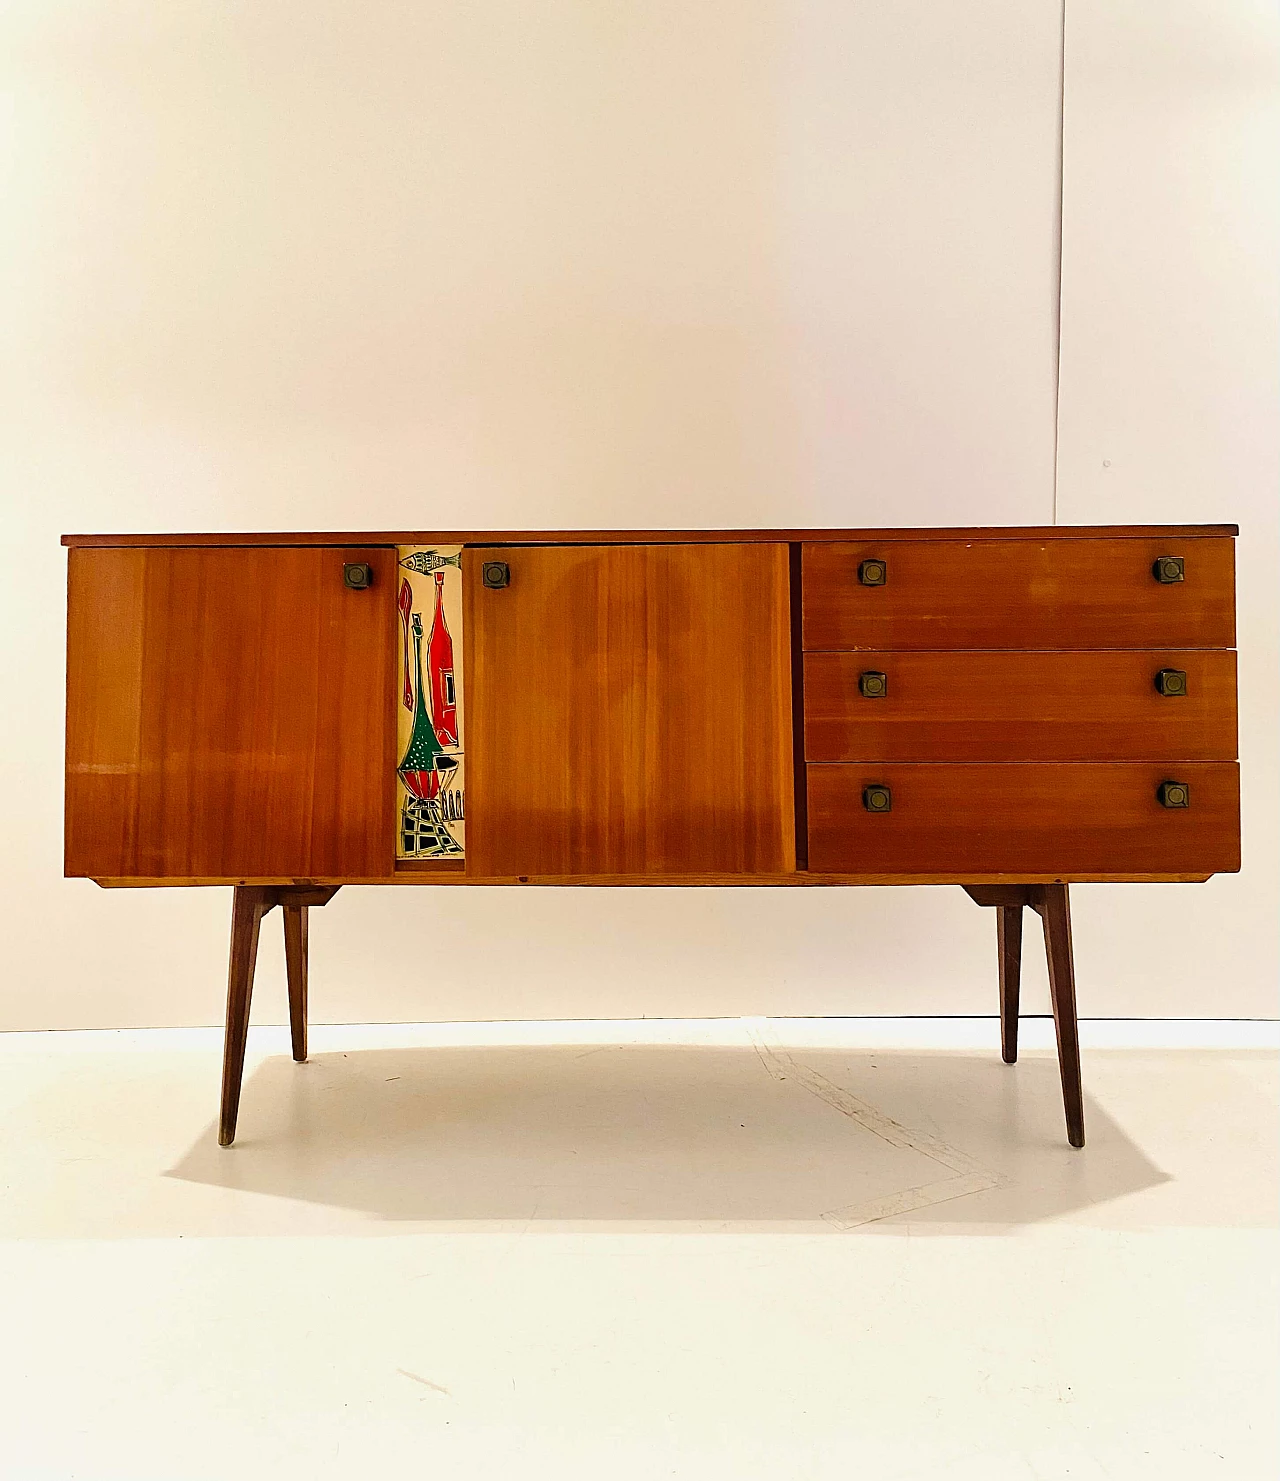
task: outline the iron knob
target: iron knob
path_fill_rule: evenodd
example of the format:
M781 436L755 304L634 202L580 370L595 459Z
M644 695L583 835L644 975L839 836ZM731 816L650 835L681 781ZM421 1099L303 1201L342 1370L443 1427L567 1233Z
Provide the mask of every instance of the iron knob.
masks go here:
M1185 809L1189 807L1189 787L1187 783L1171 780L1161 782L1157 790L1157 798L1161 806L1170 809Z
M861 562L858 568L858 581L865 586L874 587L881 587L887 584L887 562L881 559L869 559Z
M1188 691L1187 682L1187 674L1183 671L1172 669L1161 669L1155 676L1155 685L1157 690L1161 695L1171 697L1185 697Z
M355 590L363 590L371 587L373 580L372 568L366 563L344 563L343 570L344 585L348 588Z
M890 788L886 785L878 784L872 784L864 787L862 797L864 807L867 812L877 814L890 812L892 807L892 797Z
M507 563L499 561L484 562L482 568L482 582L485 587L491 589L499 589L506 588L510 583L510 571Z
M882 698L887 696L887 677L883 672L875 671L865 671L860 674L858 684L860 694L864 697L871 698Z
M1152 568L1154 579L1163 584L1181 583L1185 580L1184 558L1175 556L1161 556L1156 559Z

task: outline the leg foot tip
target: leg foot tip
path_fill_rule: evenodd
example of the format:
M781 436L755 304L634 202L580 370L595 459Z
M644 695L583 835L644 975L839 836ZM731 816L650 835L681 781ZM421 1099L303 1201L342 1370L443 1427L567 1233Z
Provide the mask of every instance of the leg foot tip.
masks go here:
M234 1130L230 1131L223 1129L219 1131L218 1142L220 1147L228 1147L232 1145L234 1141Z
M1068 1140L1070 1145L1074 1148L1079 1149L1084 1147L1085 1141L1083 1130L1076 1132L1068 1132Z
M1012 1065L1017 1063L1017 1050L1009 1051L1002 1051L1002 1059L1004 1063Z

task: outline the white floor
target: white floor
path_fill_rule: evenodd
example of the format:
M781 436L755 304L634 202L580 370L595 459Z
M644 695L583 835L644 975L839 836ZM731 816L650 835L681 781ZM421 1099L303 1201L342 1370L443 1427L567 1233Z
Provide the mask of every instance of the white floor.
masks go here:
M311 1062L293 1065L283 1029L252 1038L237 1145L220 1151L214 1134L220 1038L214 1031L0 1035L0 1477L441 1479L866 1478L870 1480L1272 1478L1277 1474L1277 1061L1274 1025L1084 1025L1087 1148L1067 1147L1048 1024L1026 1023L1022 1063L1002 1065L993 1021L772 1021L313 1029Z

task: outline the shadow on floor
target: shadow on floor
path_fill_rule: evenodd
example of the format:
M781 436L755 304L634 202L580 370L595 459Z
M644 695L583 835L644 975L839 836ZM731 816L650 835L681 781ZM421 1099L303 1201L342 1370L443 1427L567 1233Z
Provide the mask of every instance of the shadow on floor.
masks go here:
M372 1049L319 1055L303 1066L281 1056L264 1062L244 1085L237 1143L220 1150L212 1126L167 1175L190 1182L353 1210L383 1221L664 1225L910 1229L974 1233L1054 1218L1154 1186L1168 1180L1094 1103L1086 1103L1087 1149L1074 1151L1066 1145L1057 1065L1052 1056L1033 1054L1009 1068L995 1055L651 1046Z

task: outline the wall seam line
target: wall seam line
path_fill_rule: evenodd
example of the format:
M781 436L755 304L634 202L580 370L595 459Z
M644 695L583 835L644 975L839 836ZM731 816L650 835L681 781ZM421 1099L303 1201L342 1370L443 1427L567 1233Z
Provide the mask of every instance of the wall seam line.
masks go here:
M1059 456L1061 436L1062 324L1062 297L1064 218L1065 94L1067 0L1062 0L1060 14L1057 132L1057 184L1054 349L1054 420L1053 443L1052 510L1051 523L1056 527L1059 522Z

